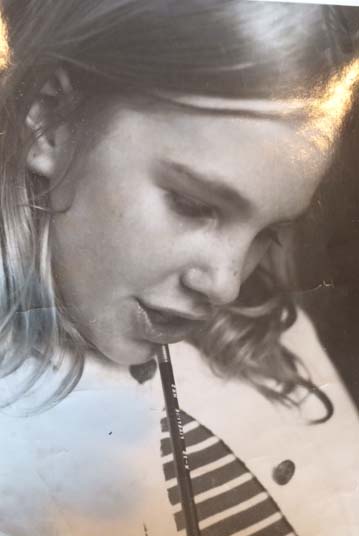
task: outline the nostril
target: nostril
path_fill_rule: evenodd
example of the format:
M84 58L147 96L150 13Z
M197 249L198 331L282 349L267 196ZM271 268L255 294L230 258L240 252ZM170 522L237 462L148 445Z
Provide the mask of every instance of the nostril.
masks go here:
M206 298L211 305L216 306L223 306L233 302L237 299L239 293L241 281L241 272L237 265L233 269L233 262L230 266L212 266L204 269L192 267L183 274L182 283L184 287L200 295Z

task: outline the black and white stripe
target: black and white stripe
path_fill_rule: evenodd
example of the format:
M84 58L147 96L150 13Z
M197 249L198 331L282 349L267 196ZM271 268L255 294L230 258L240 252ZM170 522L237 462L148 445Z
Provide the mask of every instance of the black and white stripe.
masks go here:
M228 446L208 429L183 411L180 411L191 472L191 477L198 517L201 536L296 536L294 530L283 515L278 506L265 489L240 459L235 456ZM178 533L185 530L183 514L181 509L170 440L166 417L161 420L162 434L161 445L163 468L169 500L173 508L174 517Z

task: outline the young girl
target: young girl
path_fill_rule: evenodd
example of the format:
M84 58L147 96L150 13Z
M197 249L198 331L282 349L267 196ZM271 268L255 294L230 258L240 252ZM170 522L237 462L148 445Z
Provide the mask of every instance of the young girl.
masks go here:
M343 500L337 508L331 490L343 480L338 475L353 468L351 453L330 479L314 455L340 431L343 443L358 441L357 432L331 419L327 428L311 427L310 431L256 393L293 405L313 391L306 405L311 420L326 420L334 408L354 419L345 391L325 393L314 387L304 368L279 338L294 319L294 308L280 290L267 255L282 226L305 211L331 158L352 91L345 65L349 39L335 11L320 7L235 1L93 0L12 0L2 2L10 50L1 78L1 215L0 316L4 411L0 420L4 436L0 464L0 528L6 535L170 535L185 530L154 357L160 345L188 340L173 350L201 533L210 536L242 535L345 534L346 528L339 523L343 511L352 535L348 501ZM347 96L330 116L330 98L341 84L347 88ZM304 320L305 351L320 353ZM317 366L317 381L326 381L330 366L323 355L324 366ZM315 507L306 501L311 490L320 501ZM323 461L333 464L333 449L329 450ZM304 501L302 515L295 504L298 496ZM317 508L329 510L323 522ZM210 368L227 378L227 382L213 375ZM211 366L207 368L194 346Z

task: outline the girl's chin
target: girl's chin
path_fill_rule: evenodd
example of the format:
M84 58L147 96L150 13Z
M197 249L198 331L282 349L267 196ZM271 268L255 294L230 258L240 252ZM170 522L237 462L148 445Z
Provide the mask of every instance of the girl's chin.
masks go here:
M155 357L158 349L158 345L144 341L118 340L110 343L108 341L103 345L98 344L97 347L102 355L109 359L113 363L122 366L140 365L147 362Z

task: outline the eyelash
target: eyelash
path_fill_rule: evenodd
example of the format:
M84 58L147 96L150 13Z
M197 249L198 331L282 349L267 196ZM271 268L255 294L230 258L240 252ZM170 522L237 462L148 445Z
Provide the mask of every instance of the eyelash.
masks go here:
M172 208L179 214L186 217L193 219L212 219L217 216L217 212L215 208L210 206L195 199L172 191L168 191L167 195L170 201Z
M195 199L173 191L167 191L167 197L169 198L172 208L179 214L188 218L195 219L213 219L217 217L217 211L215 208L205 204ZM279 238L279 234L277 229L270 227L261 232L261 237L279 246L283 246Z

